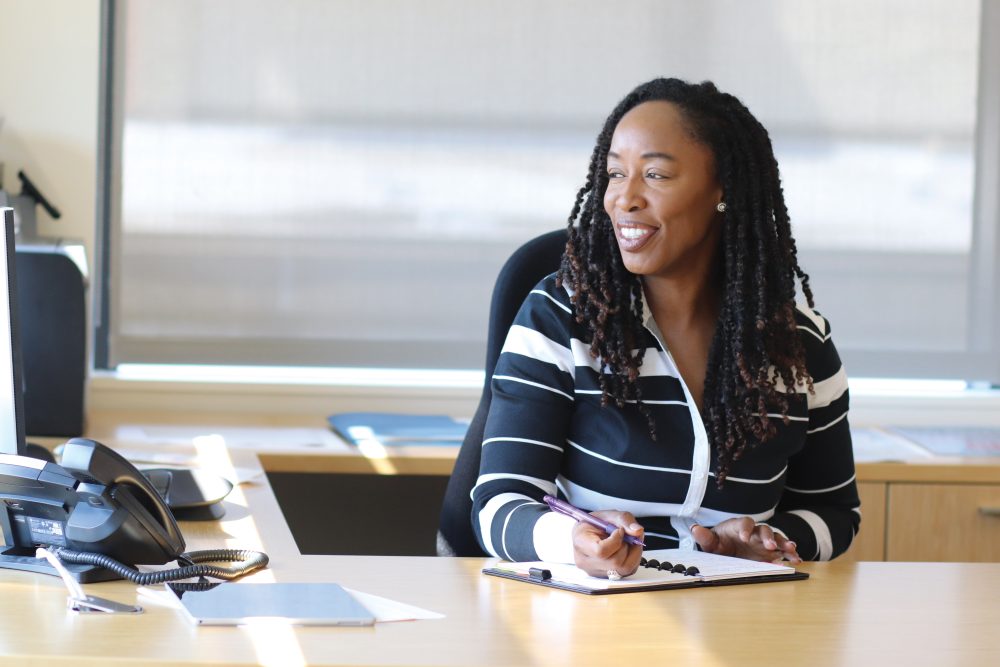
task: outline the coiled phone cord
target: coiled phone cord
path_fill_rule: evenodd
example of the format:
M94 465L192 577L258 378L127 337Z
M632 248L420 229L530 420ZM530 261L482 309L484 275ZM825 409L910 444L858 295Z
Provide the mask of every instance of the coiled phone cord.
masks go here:
M62 561L94 565L105 568L139 585L152 585L194 577L208 577L225 580L232 580L262 568L268 564L269 558L265 553L249 550L221 549L204 550L185 553L177 557L177 562L185 562L190 564L177 568L151 572L143 572L122 563L107 555L95 553L74 551L63 548L57 548L51 550ZM229 562L238 564L232 567L224 567L217 565L196 564L208 562Z

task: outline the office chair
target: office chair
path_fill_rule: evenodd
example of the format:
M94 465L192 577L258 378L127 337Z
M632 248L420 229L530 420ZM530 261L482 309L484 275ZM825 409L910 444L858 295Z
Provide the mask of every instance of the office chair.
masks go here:
M491 401L491 378L507 334L520 307L532 288L543 278L559 268L567 237L565 229L544 234L529 241L514 252L501 269L495 283L490 306L484 385L480 401L463 442L445 492L437 539L437 552L439 556L486 556L477 540L472 527L472 502L470 493L478 477L484 428Z

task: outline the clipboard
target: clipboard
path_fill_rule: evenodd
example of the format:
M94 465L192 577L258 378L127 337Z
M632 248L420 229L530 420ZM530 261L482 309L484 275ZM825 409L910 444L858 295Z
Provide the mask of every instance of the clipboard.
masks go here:
M783 564L765 563L696 551L673 549L644 551L643 562L635 574L617 581L593 577L571 564L549 563L539 561L517 563L501 562L492 567L483 569L484 574L590 595L599 595L664 590L699 588L703 587L805 580L810 575ZM669 563L669 568L660 568Z

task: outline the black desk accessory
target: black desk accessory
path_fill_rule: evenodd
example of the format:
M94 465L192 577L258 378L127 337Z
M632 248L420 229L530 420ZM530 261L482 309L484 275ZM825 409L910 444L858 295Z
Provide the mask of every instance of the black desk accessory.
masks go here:
M18 277L17 294L23 338L23 362L24 416L27 433L38 436L72 437L84 433L86 369L87 365L86 342L86 267L79 264L83 261L82 246L70 246L59 240L36 239L19 241L15 258Z
M221 502L233 488L233 484L228 480L220 476L200 470L179 468L156 468L142 470L142 474L149 480L154 488L163 498L176 519L180 521L201 520L217 520L224 516L225 510Z
M15 259L19 278L16 297L20 305L20 324L23 334L23 362L24 416L27 432L39 436L76 436L83 433L86 368L86 293L88 272L85 245L80 241L39 235L35 209L40 206L55 220L62 215L23 171L18 171L21 193L14 195L0 189L0 207L11 205L17 246Z

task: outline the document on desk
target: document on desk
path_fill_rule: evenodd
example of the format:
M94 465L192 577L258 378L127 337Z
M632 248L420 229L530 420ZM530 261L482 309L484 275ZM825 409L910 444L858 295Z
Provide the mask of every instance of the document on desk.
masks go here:
M446 615L405 603L349 588L343 587L345 591L371 615L376 623L421 620L443 619ZM176 609L182 609L181 601L174 593L165 590L165 586L140 586L137 591L140 597L146 601ZM248 585L233 583L230 585Z
M1000 456L1000 428L990 427L894 427L887 429L891 432L909 440L939 456L982 457L993 457Z
M115 437L121 442L132 441L143 446L172 447L207 447L218 445L236 449L260 449L305 448L337 452L350 452L350 447L328 430L321 428L242 427L211 427L152 425L134 425L120 428Z
M571 564L536 562L513 563L501 561L494 566L483 570L485 574L587 594L605 594L702 587L722 585L759 583L805 579L809 576L786 565L760 562L691 550L662 549L644 551L643 564L633 575L617 580L593 577Z
M872 428L851 428L851 435L855 461L871 463L878 462L909 462L932 459L934 454L915 442L892 431L884 429L871 427Z
M375 616L339 585L330 583L223 583L212 585L167 583L166 590L175 596L188 619L196 625L240 625L267 618L269 622L282 621L294 625L342 625L361 626L374 624Z
M418 620L443 619L445 615L408 604L348 588L345 588L357 601L363 605L375 616L376 622L388 622Z

